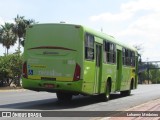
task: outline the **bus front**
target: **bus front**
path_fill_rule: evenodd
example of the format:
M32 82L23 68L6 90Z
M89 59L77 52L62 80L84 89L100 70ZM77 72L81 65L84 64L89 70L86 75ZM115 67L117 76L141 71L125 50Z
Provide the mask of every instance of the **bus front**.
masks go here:
M83 34L83 30L81 26L74 25L60 24L37 24L39 25L34 25L29 27L27 30L24 51L23 76L22 83L23 87L27 89L38 91L41 91L56 92L59 100L68 99L70 99L73 94L76 94L81 92L82 84L82 80L83 76L82 72L83 68L83 38L84 40Z

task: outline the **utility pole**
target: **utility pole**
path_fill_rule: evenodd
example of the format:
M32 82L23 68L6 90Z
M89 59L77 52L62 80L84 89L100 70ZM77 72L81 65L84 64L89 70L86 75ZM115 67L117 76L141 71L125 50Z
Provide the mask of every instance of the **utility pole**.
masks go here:
M149 66L147 62L148 69L147 67L147 73L148 85L149 83Z
M149 66L148 57L147 59L147 73L148 85L149 83Z

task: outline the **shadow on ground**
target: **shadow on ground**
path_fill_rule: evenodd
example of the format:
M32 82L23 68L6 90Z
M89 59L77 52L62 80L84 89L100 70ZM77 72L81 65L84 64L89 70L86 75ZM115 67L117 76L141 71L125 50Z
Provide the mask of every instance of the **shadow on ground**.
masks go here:
M3 108L13 109L28 110L58 110L75 108L89 105L100 103L103 101L99 100L98 96L90 97L92 96L76 96L74 97L73 97L72 101L63 103L59 102L58 102L57 98L50 99L46 99L40 100L32 101L17 103L10 104L0 105L0 109ZM115 99L119 99L123 97L119 94L111 94L111 96L110 101L107 101L106 104L109 104L109 102Z

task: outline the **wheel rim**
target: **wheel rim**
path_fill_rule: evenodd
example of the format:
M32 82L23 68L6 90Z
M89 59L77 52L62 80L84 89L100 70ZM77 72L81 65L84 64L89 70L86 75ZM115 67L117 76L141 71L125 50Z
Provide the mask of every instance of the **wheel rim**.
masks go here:
M108 82L107 84L106 95L107 101L109 99L110 95L110 90Z

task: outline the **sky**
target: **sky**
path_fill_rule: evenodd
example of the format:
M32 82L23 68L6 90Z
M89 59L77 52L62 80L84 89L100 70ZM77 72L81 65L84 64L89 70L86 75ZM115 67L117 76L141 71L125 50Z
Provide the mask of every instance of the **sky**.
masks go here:
M84 25L86 26L113 36L119 41L126 44L133 46L140 46L142 50L140 52L143 61L160 61L160 4L160 0L0 0L0 25L2 25L6 22L14 22L14 18L18 15L23 16L27 19L33 19L37 22L42 23L58 23L62 21L67 23ZM17 45L10 48L8 53L13 53L17 49ZM0 45L0 57L5 52L5 48Z

